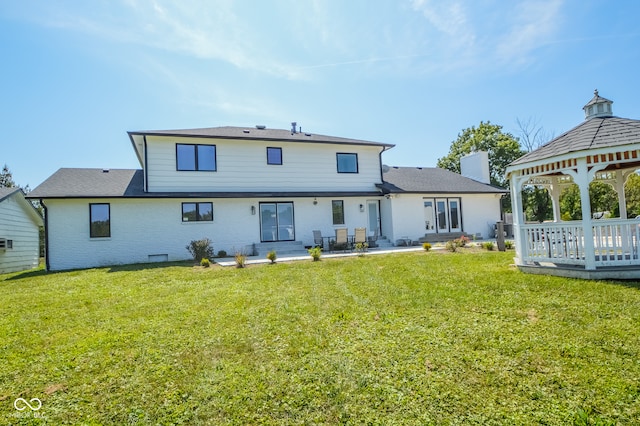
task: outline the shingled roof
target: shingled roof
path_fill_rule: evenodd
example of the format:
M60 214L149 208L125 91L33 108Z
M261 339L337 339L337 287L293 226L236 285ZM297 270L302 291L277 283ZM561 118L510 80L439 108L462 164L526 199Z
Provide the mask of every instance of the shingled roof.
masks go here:
M384 143L362 140L322 135L306 132L296 131L294 134L291 130L275 129L269 129L264 126L248 127L241 127L226 126L222 127L201 128L189 129L167 130L128 131L128 133L133 142L134 136L170 136L210 138L264 140L321 143L327 143L357 145L372 145L390 148L396 145Z
M137 169L107 169L83 168L61 168L45 181L28 194L27 198L34 199L94 198L238 198L281 197L347 196L377 196L380 192L372 191L337 191L277 192L232 192L228 191L212 192L145 192L143 170Z
M507 193L507 190L495 186L482 183L445 169L426 167L395 167L383 166L383 184L376 185L385 193L444 193Z
M592 149L603 148L640 143L640 120L612 117L594 117L584 122L537 149L521 157L509 165L513 166L553 157L564 154Z

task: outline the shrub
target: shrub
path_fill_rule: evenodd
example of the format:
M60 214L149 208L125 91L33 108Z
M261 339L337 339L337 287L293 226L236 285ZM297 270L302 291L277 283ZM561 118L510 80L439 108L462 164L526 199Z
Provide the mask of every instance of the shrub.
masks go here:
M234 258L236 265L237 268L244 268L246 265L246 261L247 255L242 251L236 251Z
M514 242L510 240L505 240L505 249L513 249L514 247Z
M446 243L445 247L448 251L452 252L456 252L457 248L458 248L458 244L457 240L451 240Z
M364 253L368 248L368 243L365 242L355 243L355 250L358 254L360 256L364 255Z
M430 243L426 242L422 244L423 249L428 252L429 251L431 250L432 246Z
M227 253L225 250L221 250L219 251L218 252L217 257L227 257L228 254Z
M313 261L319 261L322 253L322 248L318 246L317 246L309 249L308 250L309 255L312 257Z
M275 263L275 262L277 258L277 254L275 250L272 250L268 252L266 258L272 262L270 263Z
M202 258L201 262L200 260L200 265L205 268L206 268L210 267L210 263L209 259L205 258Z
M214 257L214 251L212 246L212 242L208 238L204 238L200 240L192 240L186 248L192 256L196 262L200 262L204 258L210 259Z
M494 246L493 242L489 241L482 243L482 247L489 251L493 251L494 250Z
M458 247L465 247L469 241L469 238L463 235L461 237L453 241L457 242L456 243Z

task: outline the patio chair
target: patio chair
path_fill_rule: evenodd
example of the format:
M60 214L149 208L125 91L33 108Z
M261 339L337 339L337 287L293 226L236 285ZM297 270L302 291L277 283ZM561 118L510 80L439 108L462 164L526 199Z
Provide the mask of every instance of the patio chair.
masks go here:
M320 230L313 230L314 244L316 246L323 248L323 239L322 234Z
M349 249L349 244L347 228L339 228L335 230L335 240L333 244L332 250L345 250Z
M378 231L379 230L375 229L372 236L371 234L368 238L368 245L370 248L377 247L378 247L377 241L378 237Z
M354 236L354 240L353 242L355 247L358 243L359 244L363 245L361 247L366 248L364 245L365 244L367 243L366 228L362 227L363 228L355 228Z

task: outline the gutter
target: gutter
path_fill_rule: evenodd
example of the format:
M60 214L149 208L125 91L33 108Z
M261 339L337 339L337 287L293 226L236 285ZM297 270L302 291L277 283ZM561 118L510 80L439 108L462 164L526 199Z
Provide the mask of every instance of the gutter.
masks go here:
M43 207L44 211L44 224L45 254L45 267L47 272L51 271L50 270L49 251L49 233L48 214L48 210L45 204L43 199L39 199L40 202Z

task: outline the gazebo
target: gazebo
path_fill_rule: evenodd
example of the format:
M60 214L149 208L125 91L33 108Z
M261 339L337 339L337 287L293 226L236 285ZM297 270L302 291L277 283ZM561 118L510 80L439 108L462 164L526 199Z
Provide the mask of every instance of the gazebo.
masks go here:
M539 148L527 154L510 164L506 171L511 191L516 252L515 263L523 272L595 279L640 279L640 221L627 217L624 184L629 176L640 168L640 120L615 117L612 113L612 101L600 96L596 90L593 97L584 107L585 121ZM529 223L525 221L522 190L528 185L546 188L550 195L553 207L553 222ZM610 184L618 194L620 217L603 219L592 216L589 186L594 180ZM578 184L581 201L582 220L562 221L560 213L560 194L565 187L572 184Z

